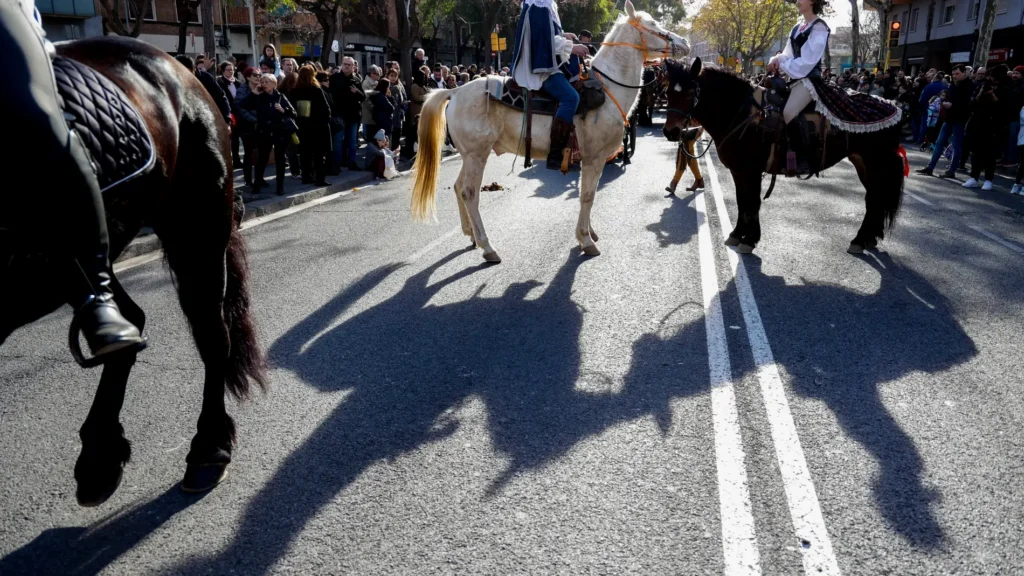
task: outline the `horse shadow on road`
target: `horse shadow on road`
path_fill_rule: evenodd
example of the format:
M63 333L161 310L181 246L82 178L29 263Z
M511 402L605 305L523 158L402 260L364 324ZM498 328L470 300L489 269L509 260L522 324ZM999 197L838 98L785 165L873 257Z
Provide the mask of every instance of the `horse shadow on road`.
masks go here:
M858 258L878 270L881 285L874 294L865 294L837 285L810 283L790 285L782 278L762 274L760 259L753 255L744 259L776 363L787 368L794 393L823 401L835 415L844 432L863 447L876 460L879 470L873 489L877 507L891 529L915 546L930 549L942 547L946 536L932 510L942 494L923 485L924 462L914 442L885 407L878 388L913 372L940 373L965 362L979 353L973 342L960 326L949 303L924 277L894 261L887 253L879 252ZM922 389L915 392L928 395L929 390Z
M267 573L285 555L308 522L375 463L390 461L450 437L461 425L449 412L473 397L485 407L491 445L507 462L505 471L493 479L485 498L498 493L519 474L540 469L566 455L575 445L620 423L650 417L665 435L672 426L672 400L710 391L704 319L674 324L667 317L659 330L643 335L632 344L632 362L617 393L589 394L575 388L581 376L580 340L585 312L571 299L576 272L587 263L574 249L546 287L536 280L511 284L499 298L479 296L439 305L429 303L445 287L470 278L480 267L464 269L446 278L431 280L436 271L465 252L455 252L408 278L397 294L331 328L347 309L402 268L401 264L381 267L341 293L277 340L269 351L273 361L316 389L351 393L287 459L248 504L233 540L216 555L191 560L173 569L185 573ZM912 439L886 410L877 387L914 371L939 372L963 362L977 353L944 300L924 279L879 254L881 286L875 294L864 294L839 286L817 284L789 285L781 278L762 275L757 258L746 260L757 295L763 298L762 315L779 364L787 368L795 394L820 399L833 411L846 434L868 449L881 470L873 490L878 507L893 531L920 547L939 548L945 536L930 507L939 496L923 486L923 461ZM907 325L921 338L908 337ZM699 301L679 304L700 307Z
M101 573L106 567L162 526L176 514L202 499L205 494L189 495L182 492L177 484L149 501L122 509L90 527L69 527L49 529L44 531L32 541L0 559L0 574L43 574L92 575Z
M498 493L516 476L555 461L579 443L619 423L651 417L666 434L671 421L670 399L706 391L709 381L703 322L690 322L668 341L657 335L643 336L634 347L635 361L618 393L594 394L576 389L581 367L580 337L585 312L571 299L575 275L588 262L574 248L546 288L538 280L514 283L498 298L478 296L440 306L427 303L446 286L469 278L480 268L470 268L431 283L432 274L465 251L448 256L406 280L398 294L324 332L347 308L402 267L394 264L375 270L274 342L269 354L277 366L291 370L307 384L324 391L352 390L345 400L281 465L274 476L249 503L233 541L218 555L185 563L174 570L189 573L236 571L249 574L268 573L309 521L372 465L396 458L451 436L461 424L449 412L473 397L485 406L491 444L507 460L506 469L492 480L484 499ZM533 290L543 290L539 297L527 299Z

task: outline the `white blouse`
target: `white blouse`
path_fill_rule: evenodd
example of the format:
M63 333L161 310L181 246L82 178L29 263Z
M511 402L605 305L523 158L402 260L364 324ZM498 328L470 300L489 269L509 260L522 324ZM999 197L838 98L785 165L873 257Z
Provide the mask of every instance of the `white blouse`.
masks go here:
M783 52L773 58L791 79L805 78L822 60L827 44L829 32L825 26L814 26L818 19L816 18L802 29L806 30L808 26L813 26L807 41L802 45L800 58L794 56L792 46L792 38L789 39Z

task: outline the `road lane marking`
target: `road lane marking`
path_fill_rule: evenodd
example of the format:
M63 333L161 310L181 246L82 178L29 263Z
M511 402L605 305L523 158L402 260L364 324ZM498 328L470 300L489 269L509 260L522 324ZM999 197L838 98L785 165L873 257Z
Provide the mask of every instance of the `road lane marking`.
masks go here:
M997 235L979 226L973 225L969 225L969 228L1010 249L1020 254L1024 254L1024 248L1005 240Z
M782 382L760 315L745 266L736 252L730 249L726 251L734 278L763 397L793 525L803 557L804 570L806 574L839 575L840 571L823 518L813 481L810 475ZM709 155L706 160L706 169L711 185L723 238L727 237L732 227L714 163Z
M407 258L405 262L411 264L433 250L459 232L461 232L461 227L454 227L443 235L437 238Z
M934 203L912 192L905 190L904 192L909 196L917 201L926 205L930 207L934 207Z
M356 191L377 186L382 183L377 182L327 195L308 202L302 203L268 215L243 222L240 227L242 231L262 225L349 195ZM113 266L115 274L159 260L163 258L163 249L122 261ZM455 154L442 159L440 163L444 163L461 158L461 154ZM421 257L426 250L416 253L410 262ZM399 173L403 176L413 173L413 169Z
M727 576L760 574L759 555L750 500L743 447L732 379L731 365L721 307L721 297L704 194L698 191L695 196L701 277L710 379L716 462L725 570Z

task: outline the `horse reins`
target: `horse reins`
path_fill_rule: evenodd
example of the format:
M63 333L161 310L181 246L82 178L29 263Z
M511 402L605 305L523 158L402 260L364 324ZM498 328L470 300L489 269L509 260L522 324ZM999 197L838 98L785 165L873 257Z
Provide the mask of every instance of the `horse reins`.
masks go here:
M649 59L648 55L651 51L668 58L672 53L671 47L672 41L670 34L651 29L640 23L639 18L629 19L629 23L640 32L641 45L625 42L602 42L602 46L622 46L634 48L643 52L645 64ZM622 116L625 128L629 126L628 117L620 103L608 89L603 80L602 76L618 86L630 89L641 89L656 82L657 78L650 83L637 86L630 86L617 81L595 67L591 66L600 81L605 92L611 99ZM647 44L645 33L649 33L656 36L665 42L665 47L655 51L650 49Z

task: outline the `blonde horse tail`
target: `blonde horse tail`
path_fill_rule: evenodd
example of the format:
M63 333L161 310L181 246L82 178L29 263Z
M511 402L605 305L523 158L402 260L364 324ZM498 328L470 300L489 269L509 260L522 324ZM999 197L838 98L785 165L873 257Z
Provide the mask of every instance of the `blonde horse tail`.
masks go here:
M436 90L427 97L421 112L418 129L418 151L414 166L416 176L413 188L411 207L413 218L420 221L436 218L436 187L441 158L441 153L446 133L446 123L445 110L454 90Z

